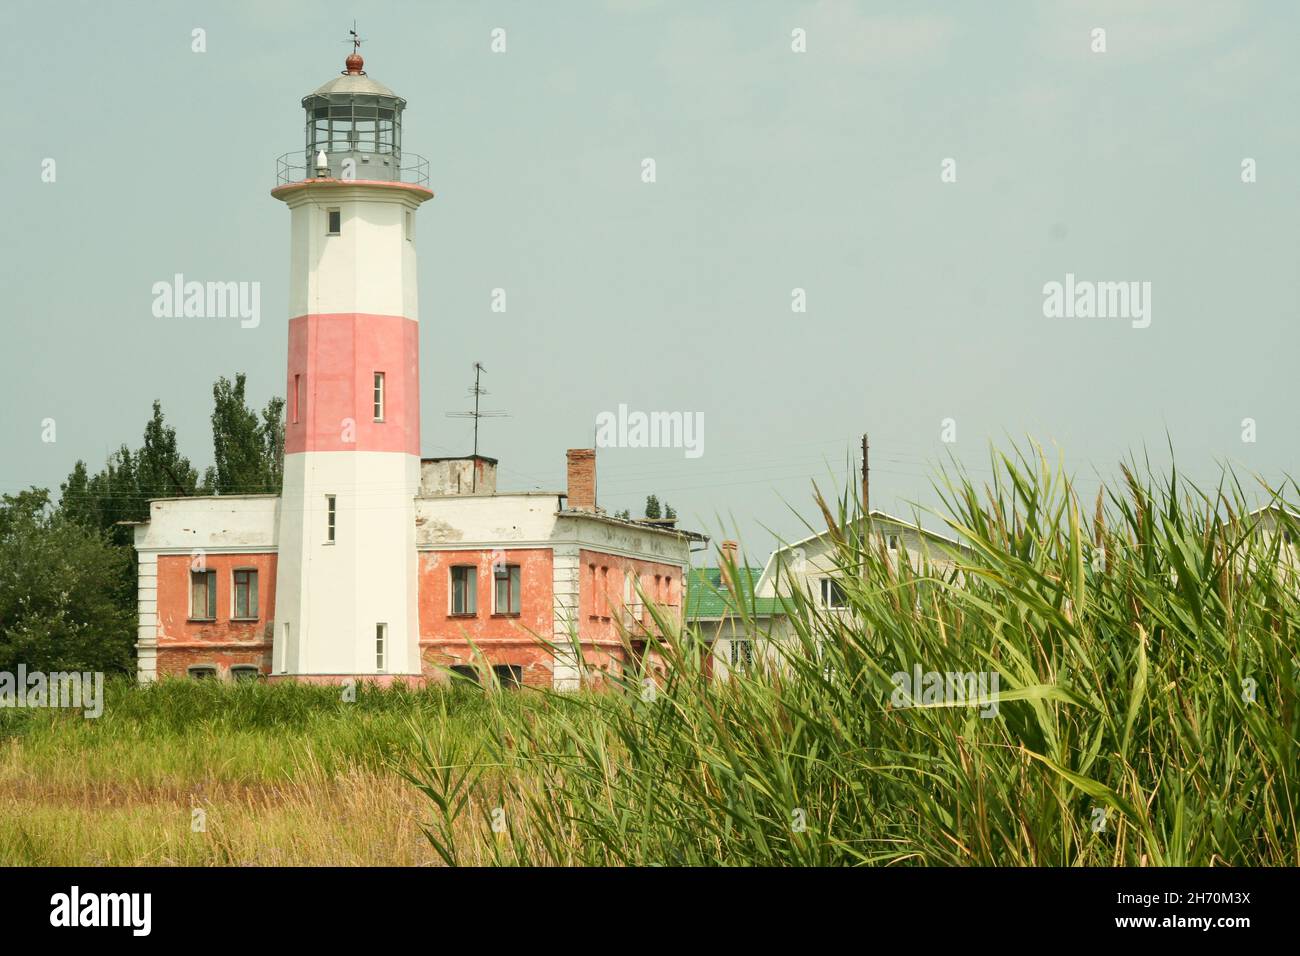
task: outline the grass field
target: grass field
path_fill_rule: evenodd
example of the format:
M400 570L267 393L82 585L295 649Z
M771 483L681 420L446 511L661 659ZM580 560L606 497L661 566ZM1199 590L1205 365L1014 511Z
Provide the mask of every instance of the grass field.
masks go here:
M469 690L363 691L353 704L324 687L168 683L146 689L113 685L101 719L38 711L0 711L0 864L281 864L1260 865L1300 865L1300 714L1297 704L1300 591L1291 544L1300 528L1284 513L1277 533L1264 533L1232 484L1205 494L1170 477L1135 475L1087 506L1077 500L1067 480L1038 455L994 458L998 479L988 488L945 479L945 511L972 551L951 576L897 562L852 520L858 506L851 496L821 506L837 548L848 611L828 611L800 600L791 615L798 636L776 663L721 687L704 681L696 637L664 621L670 678L649 695L632 675L624 693L562 695ZM899 699L895 673L996 673L996 715L959 699ZM206 811L206 830L193 829L194 809Z

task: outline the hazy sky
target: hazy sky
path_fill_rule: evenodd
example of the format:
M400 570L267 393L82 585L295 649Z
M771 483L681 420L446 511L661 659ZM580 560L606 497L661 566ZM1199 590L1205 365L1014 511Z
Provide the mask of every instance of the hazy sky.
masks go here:
M1182 470L1211 479L1221 461L1274 478L1296 470L1300 192L1297 188L1300 6L1290 2L886 3L864 2L264 3L6 3L3 275L7 311L0 354L0 490L58 484L80 457L97 469L117 444L137 445L156 397L197 467L211 464L211 382L243 370L257 405L285 388L289 213L271 197L276 157L302 143L302 96L341 71L348 26L358 19L368 73L406 98L404 149L428 157L436 197L419 212L423 454L468 454L471 424L444 414L465 409L474 360L487 367L488 404L512 415L483 423L481 451L501 459L503 488L563 488L565 448L590 445L596 414L619 408L703 413L704 450L602 449L598 457L600 504L637 512L649 491L669 500L690 528L739 527L750 558L761 563L777 534L804 533L791 505L810 517L809 478L840 474L862 431L871 433L874 506L897 511L934 503L928 466L952 453L979 469L990 442L1031 435L1062 450L1087 487L1129 451L1173 443ZM261 282L261 325L243 329L237 319L155 319L151 286L180 272L189 280ZM1080 280L1150 282L1150 327L1121 318L1045 318L1043 286L1073 273ZM507 290L507 313L490 311L492 289ZM806 289L807 312L792 313L792 289ZM495 27L506 30L506 53L489 49ZM191 52L193 29L206 30L206 53ZM955 419L956 443L941 441L943 419ZM41 441L44 418L56 420L56 442ZM655 159L657 182L642 182L644 158ZM1244 158L1255 160L1257 182L1242 183ZM940 181L946 158L956 160L956 182ZM1246 417L1256 420L1257 441L1241 441ZM42 182L44 159L56 160L56 182ZM791 51L794 30L806 31L806 53ZM1095 27L1105 29L1105 53L1093 53Z

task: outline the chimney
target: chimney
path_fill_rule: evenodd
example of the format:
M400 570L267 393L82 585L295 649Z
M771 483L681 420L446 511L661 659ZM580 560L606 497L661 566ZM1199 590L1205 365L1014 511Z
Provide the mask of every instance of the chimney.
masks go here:
M734 593L738 592L732 577L732 568L739 568L738 542L733 540L725 540L720 543L720 579L722 584Z
M567 488L568 508L575 510L596 511L596 476L595 449L569 449L567 453Z

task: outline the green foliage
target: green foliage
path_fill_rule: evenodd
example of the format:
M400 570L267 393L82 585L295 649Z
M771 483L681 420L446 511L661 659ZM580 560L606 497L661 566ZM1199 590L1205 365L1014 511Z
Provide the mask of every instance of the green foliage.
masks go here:
M238 373L233 384L223 376L213 386L214 407L212 422L214 465L206 472L205 481L214 494L279 493L282 482L284 431L283 418L284 400L275 396L269 401L260 415L245 403L245 374Z
M661 516L661 506L657 496L652 494L647 497L645 504L645 517L648 519L659 519Z
M523 806L505 835L476 824L501 861L542 864L971 865L1297 865L1300 861L1300 710L1297 706L1296 636L1300 621L1300 578L1295 550L1251 513L1235 485L1207 494L1170 476L1137 478L1134 468L1099 500L1091 523L1082 515L1071 482L1036 453L995 457L993 487L978 489L962 476L943 484L949 523L971 546L952 571L920 554L900 561L867 526L851 490L837 504L821 501L848 609L827 610L796 588L784 640L763 643L765 624L741 614L738 625L760 648L754 669L721 685L705 680L701 635L659 619L667 677L648 695L635 674L616 679L625 692L564 696L541 692L530 710L501 709L485 727L488 763L511 768L509 797ZM899 702L894 674L922 671L999 674L996 712L961 702ZM465 770L450 774L443 760L413 775L453 810ZM1276 519L1297 540L1296 519L1279 510Z
M106 534L48 510L48 492L35 489L0 500L0 670L13 672L21 662L30 670L57 671L70 669L126 673L131 668L135 631L134 598L128 551L111 543Z
M79 460L66 481L62 483L59 508L63 516L87 528L103 531L118 545L130 547L133 541L132 530L118 523L148 520L150 498L194 495L200 492L197 473L187 458L179 453L175 430L165 423L160 403L155 400L151 417L145 428L142 447L134 452L125 444L111 455L101 471L91 476L84 462Z

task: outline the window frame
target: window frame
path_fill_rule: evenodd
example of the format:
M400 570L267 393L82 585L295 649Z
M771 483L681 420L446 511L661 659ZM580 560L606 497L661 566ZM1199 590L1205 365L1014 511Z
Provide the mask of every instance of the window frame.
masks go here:
M848 609L847 596L843 588L834 577L820 577L819 583L821 607L828 610L844 610ZM836 604L831 601L837 592L842 603Z
M189 593L190 613L188 621L210 623L218 620L217 611L217 570L209 567L202 570L195 570L191 569L189 579L190 588ZM201 575L205 578L206 614L202 616L198 616L194 605L196 577Z
M337 496L333 494L325 494L326 502L327 520L326 539L325 544L330 545L336 543L337 519Z
M519 617L522 612L522 570L520 564L504 564L505 575L498 572L493 572L493 617ZM500 586L503 582L506 586L507 610L502 610L500 606Z
M384 622L377 622L375 630L376 673L387 673L388 651L387 637L388 633L388 625Z
M730 667L732 671L741 672L748 672L753 666L753 642L746 638L738 638L734 636L729 639L730 648L729 649Z
M259 580L258 568L250 567L237 567L231 569L231 613L230 617L231 621L255 622L260 620ZM248 605L247 609L253 613L239 615L239 575L251 576L246 582Z
M191 665L186 668L186 678L192 680L219 680L219 671L216 665L203 664L201 665Z
M258 680L263 676L260 669L257 665L249 664L235 664L230 666L229 670L232 683L239 683L245 680L254 681ZM252 675L247 677L236 676L238 675Z
M332 237L341 236L341 207L326 207L326 237ZM337 226L336 224L335 217L337 217Z
M449 567L448 617L473 618L477 617L477 591L478 569L475 565L458 564ZM464 578L467 586L465 590L465 607L458 611L456 607L456 579L459 572Z
M384 423L386 416L386 374L381 371L374 371L373 376L372 401L373 421L377 423Z

